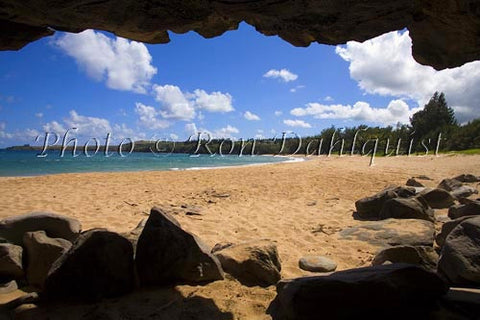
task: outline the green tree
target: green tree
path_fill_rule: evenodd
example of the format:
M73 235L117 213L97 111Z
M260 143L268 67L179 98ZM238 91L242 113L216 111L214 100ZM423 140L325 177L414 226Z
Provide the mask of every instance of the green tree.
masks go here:
M429 102L425 105L424 109L417 112L409 119L416 138L419 140L429 138L434 138L440 131L443 134L450 132L452 128L457 126L457 123L453 109L448 106L444 93L435 92Z

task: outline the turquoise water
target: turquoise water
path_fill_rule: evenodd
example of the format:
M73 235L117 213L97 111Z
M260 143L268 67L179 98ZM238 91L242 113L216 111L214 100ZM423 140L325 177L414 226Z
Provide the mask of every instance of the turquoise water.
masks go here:
M233 155L225 156L211 156L209 155L191 156L187 154L167 154L137 153L127 154L124 158L115 153L108 158L99 153L92 157L88 157L81 155L75 158L70 154L60 157L58 152L49 151L48 156L44 158L36 157L37 151L9 151L0 149L0 176L28 176L63 173L100 172L139 171L162 170L179 170L216 167L246 165L262 163L281 162L289 159L283 157L265 156L253 156L245 155L241 157Z

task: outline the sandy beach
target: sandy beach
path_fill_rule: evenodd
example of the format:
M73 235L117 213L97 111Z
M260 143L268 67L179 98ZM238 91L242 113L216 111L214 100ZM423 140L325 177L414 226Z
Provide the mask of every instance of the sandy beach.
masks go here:
M239 242L256 239L267 238L276 242L282 265L282 278L289 278L313 274L302 270L298 266L298 259L306 255L325 255L336 261L340 270L370 265L372 258L381 247L358 240L345 240L338 235L341 230L367 223L353 219L354 201L377 192L390 185L404 185L408 178L421 175L429 176L432 181L422 181L428 186L436 186L442 179L464 173L480 175L480 156L444 155L438 157L426 156L375 158L375 166L369 167L369 158L356 156L312 157L303 162L281 163L247 167L184 171L65 174L33 177L14 177L0 178L2 191L0 195L0 219L33 211L47 211L74 217L80 220L84 230L100 227L123 233L132 229L146 216L152 206L161 206L169 209L185 229L195 234L211 247L220 242ZM232 314L234 319L270 319L265 313L266 308L275 295L275 288L243 287L231 279L210 284L204 287L178 286L177 290L184 296L195 295L213 300L219 310ZM188 208L194 208L200 215L187 215ZM435 210L437 216L446 215L446 210Z

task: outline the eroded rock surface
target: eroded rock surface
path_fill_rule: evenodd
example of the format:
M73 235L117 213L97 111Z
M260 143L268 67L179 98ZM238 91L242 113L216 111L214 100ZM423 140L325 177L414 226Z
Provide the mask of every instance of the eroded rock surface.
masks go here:
M276 35L296 46L307 46L313 42L336 45L351 40L364 41L387 32L407 28L413 41L413 56L420 63L430 65L437 69L457 66L480 58L480 43L477 38L480 31L480 6L477 2L466 0L399 0L395 1L373 0L367 2L358 0L346 1L274 1L270 0L236 1L232 0L218 1L197 0L189 1L176 1L118 0L61 2L50 0L31 0L25 1L3 0L0 9L0 50L16 50L42 37L52 35L55 30L78 32L88 29L97 29L109 31L126 38L149 43L169 43L168 29L179 34L192 30L207 38L218 36L229 30L234 30L242 20L253 26L264 35Z
M198 238L194 235L182 229L178 221L165 211L160 208L152 208L148 219L138 240L137 245L135 261L141 284L145 286L173 284L176 283L204 283L223 279L223 271L217 258L210 253L210 249Z

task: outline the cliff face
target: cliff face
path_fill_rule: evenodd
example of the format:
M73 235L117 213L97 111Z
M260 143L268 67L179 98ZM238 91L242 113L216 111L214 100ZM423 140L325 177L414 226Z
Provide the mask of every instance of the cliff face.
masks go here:
M408 28L413 41L413 56L418 62L440 69L455 67L480 58L480 1L476 0L253 0L186 0L180 1L157 0L0 0L0 50L18 50L30 42L53 34L55 30L78 32L88 29L108 30L119 36L148 43L169 43L168 29L179 34L192 30L207 38L218 36L226 31L236 29L240 22L245 21L264 35L276 35L296 46L307 46L313 42L328 44L341 44L350 40L363 41L390 31Z

